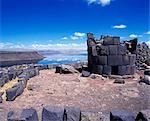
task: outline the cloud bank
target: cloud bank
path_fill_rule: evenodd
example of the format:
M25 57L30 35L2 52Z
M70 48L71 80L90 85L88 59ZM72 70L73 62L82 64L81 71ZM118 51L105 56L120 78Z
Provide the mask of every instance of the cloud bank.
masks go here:
M119 25L112 26L114 27L112 28L118 29L122 29L127 28L127 26L123 24Z
M93 4L94 3L102 5L100 6L105 6L110 4L111 0L87 0L88 4Z

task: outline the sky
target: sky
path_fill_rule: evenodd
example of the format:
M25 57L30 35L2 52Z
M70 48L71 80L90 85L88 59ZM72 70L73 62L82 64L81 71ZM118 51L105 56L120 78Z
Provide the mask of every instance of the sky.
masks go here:
M143 41L150 45L150 5L149 0L0 0L0 49L12 49L16 48L25 49L45 49L50 50L77 49L82 50L86 49L86 32L93 32L96 38L98 38L102 35L109 35L120 36L122 40L126 40L131 39L137 37L141 43Z

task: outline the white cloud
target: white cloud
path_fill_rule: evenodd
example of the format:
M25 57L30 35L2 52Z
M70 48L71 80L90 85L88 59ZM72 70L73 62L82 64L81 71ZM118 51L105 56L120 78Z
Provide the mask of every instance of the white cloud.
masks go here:
M81 37L85 36L87 34L79 32L75 32L74 35L74 36Z
M131 38L143 37L143 35L131 34L128 36Z
M68 39L68 37L62 37L64 38L60 38L64 40Z
M76 40L80 38L77 36L71 36L69 37L73 40Z
M122 24L120 25L116 25L112 27L118 29L123 29L127 27L126 25Z
M109 5L111 1L112 0L87 0L88 4L96 3L97 4L101 4L103 6Z
M148 31L144 34L150 34L150 31Z
M0 50L60 50L58 51L65 50L86 50L87 46L86 43L82 43L78 44L76 43L60 44L33 44L29 45L31 44L27 45L20 44L10 43L0 43Z

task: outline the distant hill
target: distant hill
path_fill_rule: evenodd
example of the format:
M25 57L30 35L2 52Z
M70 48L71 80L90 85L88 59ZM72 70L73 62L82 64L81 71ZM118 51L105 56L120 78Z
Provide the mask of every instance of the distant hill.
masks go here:
M36 63L44 58L43 55L42 55L35 51L0 51L0 66L8 66L21 64L25 64Z

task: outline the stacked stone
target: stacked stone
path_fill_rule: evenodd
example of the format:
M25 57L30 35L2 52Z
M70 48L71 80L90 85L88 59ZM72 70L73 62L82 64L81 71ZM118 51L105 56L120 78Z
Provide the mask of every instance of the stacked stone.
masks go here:
M119 75L133 75L135 72L135 67L136 55L134 54L129 53L125 45L120 43L120 37L106 36L100 38L102 39L96 41L92 33L88 33L87 35L88 39L87 41L88 49L88 65L89 71L92 73L103 74L112 75L110 74Z
M137 45L137 54L136 61L136 65L139 67L143 66L143 63L146 63L149 67L150 65L150 50L148 46L149 45L145 45L147 44L143 42L143 43Z

